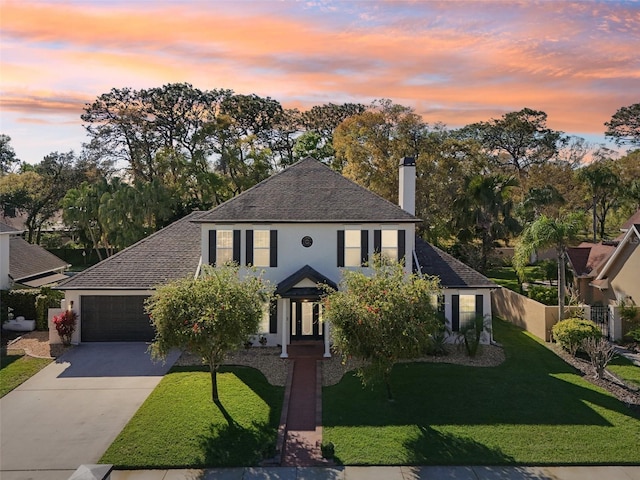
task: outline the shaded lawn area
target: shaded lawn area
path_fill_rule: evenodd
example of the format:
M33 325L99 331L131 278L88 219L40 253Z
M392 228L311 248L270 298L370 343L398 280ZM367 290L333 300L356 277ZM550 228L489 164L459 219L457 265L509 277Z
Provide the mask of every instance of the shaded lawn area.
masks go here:
M607 369L619 377L629 385L640 388L640 367L635 365L625 357L618 355L611 361L607 367Z
M608 393L577 376L573 369L529 334L505 322L494 320L494 337L504 345L507 360L499 367L485 368L441 364L419 363L396 365L391 378L396 402L387 402L384 388L363 389L358 379L351 374L337 385L323 389L323 442L334 442L337 460L345 464L397 465L401 464L444 465L553 464L640 464L640 415L633 412Z
M47 365L52 362L52 359L35 358L21 354L12 354L6 355L2 354L0 357L0 398L4 396L11 391L16 388Z
M514 268L511 266L507 266L503 267L495 267L490 269L486 272L486 276L495 283L518 293L522 293L520 287L520 282ZM525 267L525 275L528 280L544 280L544 273L539 266L534 265Z
M174 367L164 378L102 457L99 463L109 463L121 468L227 467L255 465L274 454L283 394L283 388L269 385L264 376L257 370L245 367L222 367L218 374L218 385L222 409L212 402L210 375L207 367Z

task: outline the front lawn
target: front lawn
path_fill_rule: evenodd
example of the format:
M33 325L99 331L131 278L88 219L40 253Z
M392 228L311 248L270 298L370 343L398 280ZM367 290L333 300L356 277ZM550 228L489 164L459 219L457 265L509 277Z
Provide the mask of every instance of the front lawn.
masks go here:
M634 386L640 388L640 367L635 365L628 359L620 355L618 355L611 361L607 367L608 370L619 377L625 382L631 386Z
M395 367L391 378L396 402L388 402L383 388L363 389L358 379L349 375L337 385L323 389L323 406L324 442L333 442L337 460L345 464L383 465L418 464L428 465L511 464L639 464L640 414L633 412L605 391L584 380L569 366L529 334L505 322L494 321L494 337L504 345L507 360L498 367L484 368L432 363L402 364Z
M22 354L12 354L6 355L2 354L0 357L0 398L4 396L11 391L20 385L47 365L51 363L52 359L30 357Z
M191 367L174 367L165 377L103 456L100 462L113 464L119 468L164 468L217 466L222 467L255 465L274 454L283 394L283 388L269 385L263 375L255 369L243 367L222 367L218 375L218 385L222 409L212 402L210 375L206 369Z

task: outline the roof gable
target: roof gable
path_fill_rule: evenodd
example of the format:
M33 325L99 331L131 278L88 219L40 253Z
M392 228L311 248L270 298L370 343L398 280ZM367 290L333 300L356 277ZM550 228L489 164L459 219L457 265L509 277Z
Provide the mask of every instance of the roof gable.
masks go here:
M567 250L567 255L574 273L579 276L595 277L606 261L616 249L616 244L608 243L599 243L595 244L586 242L582 242L578 247L569 247Z
M602 280L607 278L609 271L616 261L623 253L623 251L629 248L637 248L640 243L640 223L631 225L616 249L611 255L604 265L602 266L596 280Z
M294 290L302 291L304 290L307 294L306 290L313 291L313 293L319 293L318 284L324 284L337 291L337 284L330 279L308 265L306 265L285 279L279 282L276 292L277 295L287 296L292 294ZM298 284L304 280L309 280L315 285L312 287L299 287Z
M435 276L439 277L441 286L447 288L498 288L498 286L492 282L486 277L475 270L447 253L416 236L416 242L415 251L418 261L421 273L425 275Z
M244 223L253 222L307 223L350 222L419 222L419 219L403 210L398 206L388 201L341 175L315 159L308 157L290 166L201 216L196 221L201 223L232 222Z

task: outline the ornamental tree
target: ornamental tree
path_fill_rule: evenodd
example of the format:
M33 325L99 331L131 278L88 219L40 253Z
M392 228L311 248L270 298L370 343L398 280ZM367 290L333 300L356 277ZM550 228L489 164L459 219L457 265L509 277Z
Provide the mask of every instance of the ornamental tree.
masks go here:
M400 359L418 358L423 355L431 336L443 324L435 307L435 300L440 292L438 280L434 278L423 278L416 275L405 275L402 265L376 256L371 276L360 270L344 270L339 291L330 291L323 300L325 317L331 321L334 345L345 359L352 357L363 360L364 365L358 368L357 373L364 385L381 380L385 384L389 400L393 398L390 382L390 377L393 366Z
M257 274L241 275L237 266L227 265L215 268L203 265L203 274L200 278L179 280L158 287L154 293L146 302L146 309L156 330L156 335L151 347L152 355L156 358L165 358L173 348L185 349L202 357L209 365L212 384L212 400L217 403L219 399L217 385L217 371L227 353L240 348L249 337L257 333L263 313L265 303L269 302L272 294L272 287Z

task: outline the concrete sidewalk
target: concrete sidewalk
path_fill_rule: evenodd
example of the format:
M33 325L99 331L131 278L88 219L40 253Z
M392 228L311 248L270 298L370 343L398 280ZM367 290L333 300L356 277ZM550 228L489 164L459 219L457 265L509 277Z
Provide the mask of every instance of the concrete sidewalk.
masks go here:
M143 343L101 344L80 344L42 370L0 400L0 479L5 480L29 479L40 480L67 480L80 464L96 463L140 406L157 385L178 356L178 351L164 364L152 362L147 351L147 345Z
M640 480L640 467L614 466L515 467L470 467L466 466L454 467L346 467L286 467L183 470L113 471L110 480L326 480L500 480Z

